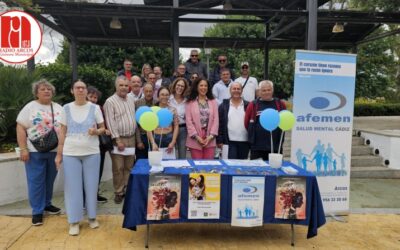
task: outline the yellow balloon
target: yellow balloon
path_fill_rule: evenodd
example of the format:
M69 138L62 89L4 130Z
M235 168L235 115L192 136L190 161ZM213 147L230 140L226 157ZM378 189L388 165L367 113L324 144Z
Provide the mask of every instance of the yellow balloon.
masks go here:
M146 131L152 131L157 128L159 124L159 120L156 114L152 112L146 112L142 114L139 121L140 126Z
M279 112L280 119L279 128L280 128L284 131L286 131L292 129L295 123L295 117L292 112L286 110Z
M161 108L158 106L152 106L151 109L156 115L157 113Z

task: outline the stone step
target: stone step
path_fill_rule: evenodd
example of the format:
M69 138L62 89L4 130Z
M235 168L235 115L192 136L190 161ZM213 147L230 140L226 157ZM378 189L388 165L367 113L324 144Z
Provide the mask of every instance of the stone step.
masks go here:
M369 167L372 166L378 166L382 165L382 161L383 162L381 157L373 155L356 155L351 157L351 166Z
M400 170L389 169L389 168L382 166L373 166L371 167L352 167L351 170L351 178L386 178L384 179L400 178Z
M366 145L353 145L352 148L352 156L365 155L372 155L373 153L373 149Z

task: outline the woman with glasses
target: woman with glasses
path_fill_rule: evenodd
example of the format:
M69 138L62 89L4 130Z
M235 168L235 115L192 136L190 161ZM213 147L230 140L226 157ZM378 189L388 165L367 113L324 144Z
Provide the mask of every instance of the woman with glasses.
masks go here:
M189 84L187 80L183 78L177 78L172 84L170 88L171 90L171 95L169 101L169 105L175 108L177 112L177 114L179 121L179 131L176 145L178 153L178 159L186 159L186 144L187 130L186 126L185 113L187 101L186 95L189 90Z

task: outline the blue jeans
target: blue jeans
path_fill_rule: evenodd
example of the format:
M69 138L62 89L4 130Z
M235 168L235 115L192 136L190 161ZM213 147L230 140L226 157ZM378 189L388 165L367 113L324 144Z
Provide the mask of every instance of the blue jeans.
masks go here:
M155 134L154 136L154 140L158 147L161 148L167 148L170 143L171 143L173 135L173 132L169 132L171 133L160 135L162 134Z
M53 192L53 187L55 179L57 175L57 171L55 163L56 152L38 153L40 152L30 152L29 155L29 160L25 164L28 188L28 194L29 202L31 206L33 215L43 214L44 208L51 205L51 203Z
M85 202L88 218L92 219L96 218L98 182L99 182L100 154L91 154L93 155L77 156L71 156L63 155L64 174L65 178L64 183L65 205L69 223L77 223L83 219L83 194L82 189L84 189L85 195Z

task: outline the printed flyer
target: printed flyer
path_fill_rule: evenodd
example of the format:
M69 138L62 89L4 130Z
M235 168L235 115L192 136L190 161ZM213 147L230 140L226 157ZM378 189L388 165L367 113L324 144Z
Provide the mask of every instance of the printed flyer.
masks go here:
M160 220L179 219L180 200L181 194L181 176L177 175L150 175L149 180L148 198L147 209L147 220Z
M275 218L280 219L297 219L302 220L306 219L306 179L301 177L297 178L293 177L278 177L277 180L275 202Z
M219 219L220 211L220 192L221 188L220 185L221 181L220 174L202 173L193 173L189 175L189 190L188 213L188 219Z
M232 180L232 213L231 226L249 227L262 226L263 224L264 193L265 179L264 177L233 176Z

